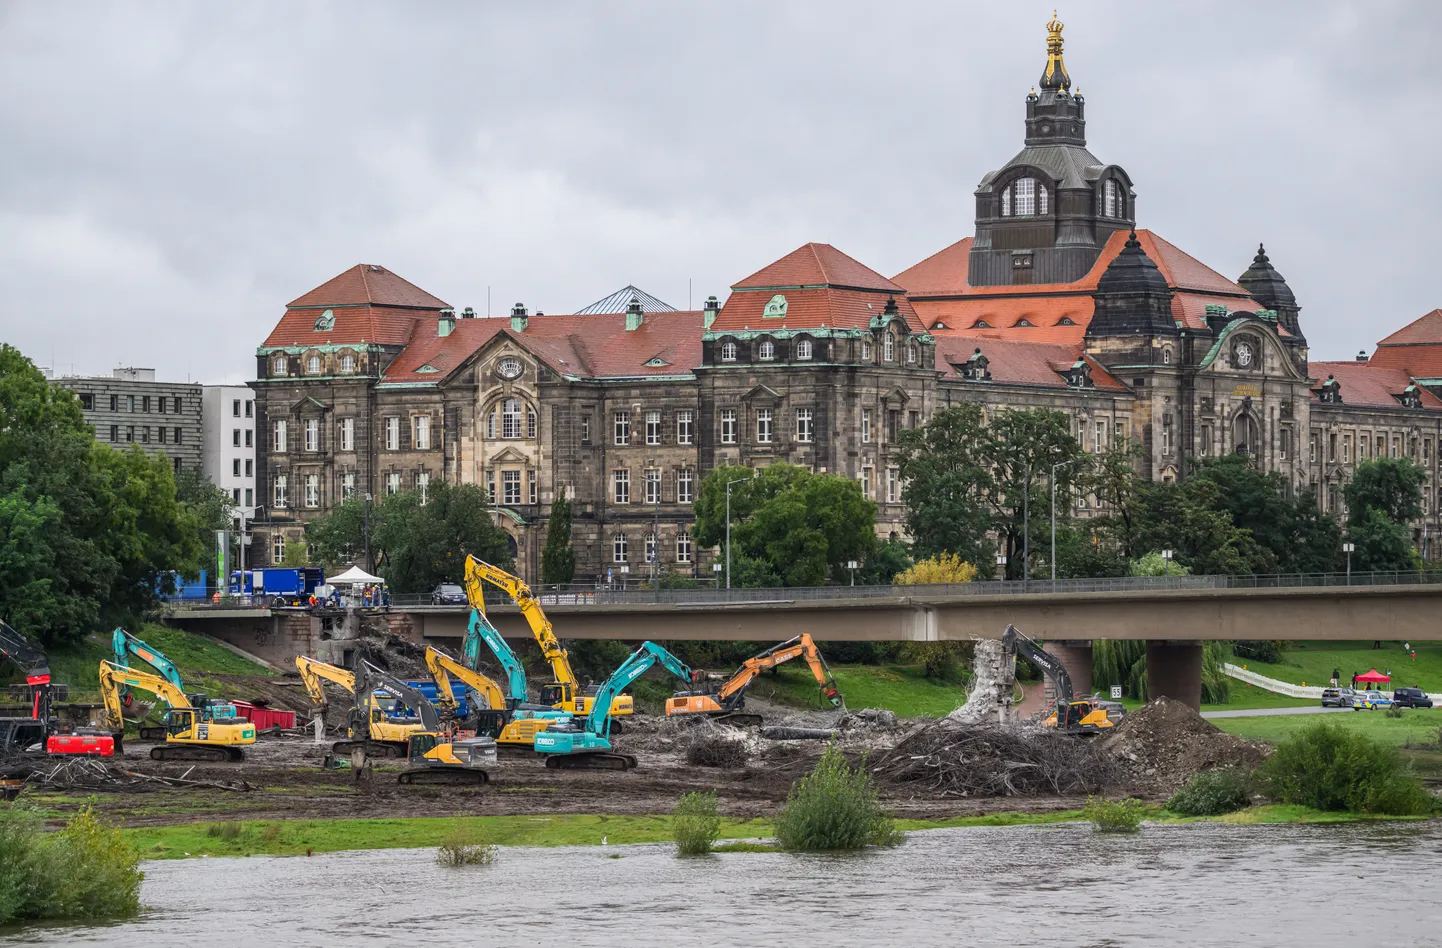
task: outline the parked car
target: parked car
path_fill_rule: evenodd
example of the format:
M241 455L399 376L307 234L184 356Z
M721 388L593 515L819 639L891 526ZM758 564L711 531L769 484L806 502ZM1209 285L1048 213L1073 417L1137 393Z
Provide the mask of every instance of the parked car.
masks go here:
M1394 690L1392 699L1396 707L1424 708L1433 708L1433 702L1423 690L1417 687L1404 687Z
M468 601L465 591L460 585L452 583L442 583L432 591L430 599L432 605L445 605L456 604L465 605Z
M1389 708L1393 706L1393 701L1382 692L1370 690L1357 694L1352 705L1354 710L1372 710Z
M1352 708L1355 693L1351 688L1325 688L1321 697L1321 707Z

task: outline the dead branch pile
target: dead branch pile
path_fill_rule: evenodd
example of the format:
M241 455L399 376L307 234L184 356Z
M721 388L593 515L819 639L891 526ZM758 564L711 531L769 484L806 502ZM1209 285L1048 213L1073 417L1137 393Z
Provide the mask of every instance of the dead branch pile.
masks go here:
M48 789L62 789L101 790L109 792L148 792L168 788L201 788L231 791L250 791L256 788L243 779L225 782L189 778L193 765L180 777L141 773L94 757L36 758L8 770L6 776L23 778L29 784Z
M685 739L685 758L690 765L723 768L739 768L745 766L752 755L745 735L732 728L708 724L694 727Z
M882 781L893 784L916 784L941 796L972 797L1094 793L1116 782L1119 776L1117 766L1088 741L1050 731L1007 728L994 725L957 726L942 722L917 729L876 759L870 770Z

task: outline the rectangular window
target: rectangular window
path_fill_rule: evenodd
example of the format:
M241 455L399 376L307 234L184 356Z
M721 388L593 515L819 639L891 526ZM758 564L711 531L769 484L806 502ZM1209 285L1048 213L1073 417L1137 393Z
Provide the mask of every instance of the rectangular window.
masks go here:
M1335 462L1337 458L1338 439L1336 434L1329 434L1328 439L1328 451L1327 458L1329 462Z
M502 403L501 409L502 419L502 439L517 439L521 438L522 405L519 398L507 398Z
M183 459L179 457L176 457L172 459L173 470L175 474L181 473L183 466Z
M756 409L756 443L772 443L772 409Z
M141 435L141 439L142 443L150 443L150 426L145 425L140 427Z
M173 430L173 439L174 443L179 444L182 442L183 429L179 427L175 427Z
M249 477L253 476L253 459L245 459L245 476Z
M314 452L319 450L319 428L320 424L319 419L306 419L304 423L304 450L308 452Z
M681 445L690 445L693 440L693 414L691 410L677 412L676 429L676 444Z
M613 501L617 504L629 504L629 470L623 469L613 470Z
M421 505L426 504L430 477L429 471L422 471L417 472L415 479L416 483L416 488L420 495L420 501Z
M1391 444L1391 457L1395 459L1400 457L1400 436L1393 436Z
M422 415L414 417L414 448L418 450L430 450L430 425L431 419L429 415Z
M694 503L695 471L689 468L683 468L678 471L677 478L677 503Z
M278 508L285 508L288 502L287 495L287 475L279 474L274 477L273 486L273 505Z
M113 394L109 396L109 407L110 411L114 412L118 410L118 395Z
M241 429L233 429L232 434L232 444L237 447L241 445Z
M494 408L487 416L486 421L486 433L485 438L494 440L497 436L497 412Z
M109 429L109 440L113 443L119 441L119 431L117 425L111 425Z
M1344 435L1343 440L1343 446L1342 463L1350 463L1351 459L1351 447L1352 439L1350 435Z
M1093 453L1101 453L1105 451L1108 445L1107 438L1107 422L1103 420L1099 420L1094 423L1093 432Z
M342 482L342 500L349 499L355 492L355 479L356 475L352 472L342 474L341 484Z
M864 496L869 500L872 496L872 490L873 468L868 466L862 468L861 477L861 488Z
M253 447L253 433L252 429L245 429L244 434L244 447Z
M385 490L387 495L393 495L398 494L401 488L401 476L399 472L389 472L386 476L386 481Z
M79 398L83 410L89 411L94 409L94 395L90 393L80 393Z
M1422 460L1424 465L1429 464L1431 459L1431 450L1432 440L1429 438L1423 440L1423 449Z
M355 422L354 418L342 418L339 424L339 432L340 450L344 452L350 452L354 450L354 442Z
M813 409L807 408L796 409L796 438L797 442L809 443L813 441Z
M273 452L282 453L287 451L287 421L283 419L277 420L273 423Z
M285 550L286 544L284 535L278 533L273 536L272 545L272 564L277 565L283 563L285 556Z
M1174 450L1174 435L1173 416L1170 412L1163 415L1163 454L1172 454Z
M245 400L244 417L249 418L253 417L253 400Z
M900 497L900 484L899 469L893 467L886 470L886 501L889 503L895 503L899 501Z
M645 444L653 446L661 444L661 411L647 411L644 416L645 430Z
M1318 435L1315 431L1309 434L1309 462L1316 463L1318 458Z
M241 459L237 458L232 461L232 472L233 476L237 477L241 476Z
M166 443L167 437L167 430L163 425L157 428L159 442L163 444Z
M622 411L613 413L613 445L624 446L629 444L629 413Z
M399 450L400 418L395 416L389 416L385 418L385 448L392 451Z
M180 414L182 410L182 398L176 395L173 399L173 413Z
M125 411L132 414L135 410L135 397L131 394L127 394L125 397Z
M676 558L678 563L688 563L692 562L693 547L691 538L688 532L683 528L678 533L676 539Z
M308 508L316 508L320 506L319 476L315 474L310 474L305 476L304 486L305 498L305 506Z
M241 417L241 399L233 399L232 406L232 411L233 417Z
M491 470L486 470L486 488L488 503L492 505L496 505L496 495L495 472Z
M721 424L721 444L737 444L737 411L733 409L722 409L720 414Z
M648 563L655 562L656 558L657 537L654 532L649 532L646 536L644 542L644 561Z
M244 493L245 500L244 501L244 505L248 508L253 507L253 488L245 488Z
M899 426L900 410L888 410L886 413L886 423L887 427L886 434L887 443L896 443Z
M537 436L537 417L536 412L532 409L528 408L526 412L526 437L530 440L535 440Z
M907 428L914 430L920 426L920 412L916 410L912 410L908 412L908 417Z
M142 413L149 413L151 409L150 402L152 398L148 395L143 395L141 399L142 405Z
M1280 439L1279 450L1280 460L1288 460L1291 453L1291 429L1283 428L1280 433Z
M130 425L126 427L126 442L134 442L135 438L135 426Z
M645 473L645 503L654 505L660 502L661 471L655 469L647 469Z
M589 445L591 442L591 419L589 415L581 417L581 431L580 440L583 445Z
M538 502L538 479L536 470L527 470L528 492L528 503L535 506Z
M503 504L509 506L518 506L521 502L521 472L514 470L504 470L502 474L502 492Z
M165 397L159 397L157 400L159 412L163 414L166 413L166 405L167 401Z
M617 533L613 539L613 562L618 563L623 563L627 562L628 550L628 542L625 534Z
M861 411L861 443L871 443L872 419L872 410L864 407Z

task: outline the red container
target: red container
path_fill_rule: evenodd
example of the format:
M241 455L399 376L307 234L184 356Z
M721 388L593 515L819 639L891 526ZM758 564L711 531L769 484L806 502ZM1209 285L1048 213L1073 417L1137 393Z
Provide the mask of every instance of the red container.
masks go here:
M55 755L82 755L112 757L115 752L115 745L113 736L102 734L55 734L47 738L47 753Z
M244 717L252 723L258 732L272 727L291 728L295 727L295 712L286 711L257 706L248 702L240 701L231 701L236 709L237 716Z

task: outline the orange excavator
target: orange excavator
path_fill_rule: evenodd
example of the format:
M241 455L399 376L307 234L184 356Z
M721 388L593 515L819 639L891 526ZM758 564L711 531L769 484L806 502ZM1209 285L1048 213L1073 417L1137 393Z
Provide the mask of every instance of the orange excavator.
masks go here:
M678 692L666 702L667 716L703 715L737 726L759 726L762 722L761 715L743 712L745 691L761 672L799 657L805 657L825 699L834 707L840 706L843 699L828 667L809 634L804 633L747 659L735 673L718 686L705 690Z

